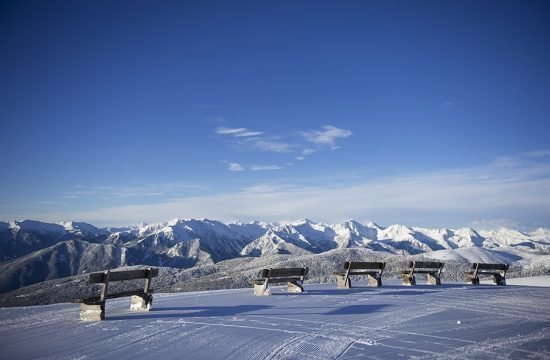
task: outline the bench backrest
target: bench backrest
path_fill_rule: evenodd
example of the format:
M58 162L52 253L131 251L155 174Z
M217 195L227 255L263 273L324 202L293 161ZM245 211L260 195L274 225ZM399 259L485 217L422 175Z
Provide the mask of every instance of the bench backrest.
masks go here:
M443 262L435 262L415 261L409 261L408 266L410 268L419 269L432 268L439 269L443 268L444 264Z
M485 263L474 263L472 267L473 269L477 268L479 270L506 270L508 269L508 265L506 264L497 263L493 264Z
M354 262L346 261L344 264L344 270L372 270L370 269L379 270L383 270L385 267L385 262Z
M308 271L308 267L302 268L278 268L262 269L262 277L265 278L271 278L269 279L281 277L288 278L292 278L294 277L303 279Z
M101 283L102 285L100 296L100 301L105 301L108 292L109 282L139 279L145 279L143 290L143 293L148 294L150 291L151 279L158 276L159 272L159 268L150 268L146 269L114 271L108 270L104 272L92 273L89 276L89 284Z
M104 272L100 272L94 273L89 274L89 283L91 284L118 281L132 280L137 279L146 279L152 277L157 277L159 273L159 268L150 268L148 269L129 270L117 271L112 272L108 270Z

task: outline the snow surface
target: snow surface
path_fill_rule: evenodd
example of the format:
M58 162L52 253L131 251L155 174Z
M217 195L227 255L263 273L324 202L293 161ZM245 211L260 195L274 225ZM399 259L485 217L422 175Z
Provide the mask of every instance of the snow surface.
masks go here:
M550 287L550 276L534 276L532 277L508 279L507 280L507 284L512 285L533 286L546 287Z
M387 359L416 357L426 359L478 359L483 358L518 359L550 359L550 288L542 287L481 285L475 287L457 283L438 286L420 285L406 288L395 281L387 281L382 288L367 288L364 283L352 283L358 287L338 290L334 284L306 285L306 294L288 294L282 286L273 287L272 296L256 297L250 289L245 289L173 294L156 294L152 311L143 313L129 311L129 298L108 301L106 307L107 320L99 322L84 322L79 319L79 306L74 304L61 304L20 308L0 308L0 337L2 344L1 359L212 359L341 359L358 358ZM527 280L535 284L549 283L549 277Z

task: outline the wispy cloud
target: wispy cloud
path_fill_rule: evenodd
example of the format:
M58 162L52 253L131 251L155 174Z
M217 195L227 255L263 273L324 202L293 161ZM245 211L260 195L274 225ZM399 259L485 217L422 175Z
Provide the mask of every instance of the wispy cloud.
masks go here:
M545 157L550 157L550 150L536 150L538 151L533 151L526 153L526 156L534 158Z
M245 168L241 165L238 163L228 163L228 169L229 171L238 172L245 171Z
M326 125L322 127L322 130L313 130L309 131L301 132L301 135L308 141L315 144L321 145L325 145L329 146L333 150L339 148L336 144L336 140L339 139L348 137L352 135L352 131L345 129L341 129L331 125Z
M236 147L242 150L268 152L283 154L287 153L291 155L293 159L303 161L309 156L328 147L332 150L338 149L336 142L353 134L350 130L338 128L332 125L325 125L319 130L302 131L294 132L289 135L281 135L269 134L263 131L253 131L243 127L218 127L214 130L217 134L226 136L232 139L232 144Z
M283 167L278 165L257 165L245 166L239 163L234 162L230 162L222 161L221 162L226 164L228 170L233 172L256 171L268 171L279 170L283 169Z
M493 230L497 230L501 228L517 229L523 227L517 221L510 219L483 219L479 220L475 220L470 223L469 226L477 230L486 230L488 231Z
M307 156L311 155L316 152L314 149L308 148L306 148L301 151L300 155L295 157L296 160L305 160Z
M172 196L177 193L182 195L196 192L198 190L203 190L207 189L204 185L185 182L169 182L167 183L148 184L136 186L93 186L77 185L72 188L63 194L63 199L75 199L88 197L127 198L159 197Z
M264 132L256 131L251 131L245 128L235 128L219 127L216 129L216 133L223 135L228 135L236 137L249 137L258 136L264 134Z
M279 170L283 169L283 167L278 165L252 165L254 166L250 166L250 170L255 171L264 171L275 170Z
M254 141L254 146L258 149L262 151L282 153L289 152L291 149L291 145L288 143L277 141L275 141L259 139L259 140Z
M56 216L63 219L74 219L112 225L132 224L140 221L155 222L175 217L199 218L206 217L224 221L243 220L262 220L282 222L306 216L318 221L332 223L352 218L364 221L371 219L382 224L400 223L428 227L452 227L467 226L477 219L507 219L509 224L520 224L526 228L536 223L550 228L550 164L539 162L527 162L517 159L503 166L494 162L482 166L434 172L409 174L390 177L356 179L351 183L342 184L337 179L331 184L286 183L284 187L267 184L249 185L241 190L215 195L197 195L150 204L115 206L82 212L39 214L41 219Z

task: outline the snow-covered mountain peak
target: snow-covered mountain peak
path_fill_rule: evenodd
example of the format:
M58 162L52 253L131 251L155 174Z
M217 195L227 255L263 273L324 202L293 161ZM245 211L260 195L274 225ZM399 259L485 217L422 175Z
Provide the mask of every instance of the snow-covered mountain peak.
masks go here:
M9 221L9 229L16 232L20 230L20 227L16 221Z
M392 239L398 241L408 240L412 239L415 232L414 230L404 225L397 224L393 224L379 232L380 236L379 237L387 239Z
M65 230L63 226L58 224L48 223L32 220L26 220L22 221L10 221L10 229L13 231L24 231L42 234L62 234Z
M172 219L166 222L166 226L169 227L176 226L180 221L180 219L179 218L175 218L173 219Z
M470 228L451 229L443 228L431 229L394 224L384 228L371 221L364 225L352 219L333 225L318 223L306 218L284 225L272 224L262 221L225 223L208 219L184 219L177 218L164 222L130 228L111 229L107 228L98 229L90 224L70 221L57 224L49 224L28 220L20 222L15 221L0 224L0 230L4 228L12 230L0 232L6 239L4 252L16 254L14 250L6 250L15 245L12 239L34 239L26 243L16 243L18 253L23 254L45 244L54 244L60 241L79 239L95 243L102 241L111 245L131 247L139 245L140 251L162 253L178 245L177 251L189 248L179 243L184 242L195 242L195 248L211 255L213 260L217 261L230 258L236 254L295 253L318 253L341 248L366 248L377 251L414 254L425 252L449 249L480 247L489 248L512 247L538 251L547 251L550 247L550 229L541 229L528 233L507 229L479 233ZM242 252L246 246L248 251Z
M342 223L333 225L333 228L336 233L341 235L346 234L352 234L356 236L366 236L368 232L367 228L358 222L354 220L349 220Z
M461 234L463 236L479 236L478 232L470 227L466 227L464 228L460 228L452 231L457 234Z
M283 254L294 255L319 254L335 250L349 248L367 249L384 253L410 255L446 251L442 256L450 256L454 250L465 249L458 253L465 258L470 254L485 258L489 253L475 250L481 248L510 253L517 251L530 253L536 256L547 254L550 249L550 229L541 229L528 233L507 229L479 233L470 228L453 229L441 228L437 229L413 228L398 224L383 228L373 223L364 225L352 219L332 226L305 219L284 226L260 222L226 224L218 221L206 219L174 219L166 222L123 229L97 228L90 224L75 222L51 224L27 220L0 223L0 261L13 261L12 272L4 274L4 279L14 279L24 272L31 258L34 264L28 274L42 274L42 269L54 266L52 273L59 274L57 266L64 262L52 261L53 257L44 257L44 253L56 254L63 249L63 256L72 259L69 264L77 264L80 268L74 268L71 273L101 269L107 267L145 264L159 266L192 267L198 264L209 264L244 256L260 256L268 254Z
M367 221L365 225L365 227L371 228L379 230L383 230L384 228L376 223L372 221Z
M300 219L292 222L288 225L296 226L305 225L312 225L317 224L311 220L307 218L302 218L304 219Z
M59 225L63 226L66 231L75 234L83 236L88 235L93 236L97 234L98 232L98 228L90 224L84 222L80 222L68 221L66 222L60 222Z
M539 228L529 234L539 241L542 241L550 243L550 229L540 228Z
M354 219L350 219L340 224L350 228L362 228L365 226Z
M480 235L488 239L490 243L494 244L496 246L511 246L524 244L529 243L530 239L529 235L516 230L511 229L502 227L495 231L479 231Z

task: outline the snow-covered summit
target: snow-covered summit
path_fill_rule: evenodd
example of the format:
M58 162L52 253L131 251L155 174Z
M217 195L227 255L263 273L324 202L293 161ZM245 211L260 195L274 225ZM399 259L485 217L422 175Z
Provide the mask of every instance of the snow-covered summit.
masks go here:
M84 222L78 222L69 221L65 222L60 222L59 225L63 226L66 231L70 233L75 234L82 236L97 236L99 232L99 229L92 225Z
M9 221L10 229L17 232L21 231L30 232L41 234L60 234L64 233L65 229L62 225L58 224L47 223L33 220L26 220L22 221Z
M173 219L165 222L119 229L98 228L90 224L79 222L66 222L51 224L31 220L0 223L0 261L11 261L9 269L4 269L0 281L5 278L5 285L12 288L54 277L73 275L82 271L94 271L116 266L141 265L189 267L215 263L244 256L258 256L284 254L298 255L319 254L340 249L367 249L383 253L408 255L465 249L486 249L503 251L512 254L517 250L541 254L550 253L550 230L539 229L531 233L505 229L489 232L478 232L471 228L451 229L431 229L394 224L384 228L372 222L363 224L355 220L349 220L336 224L325 224L305 218L285 225L256 222L244 223L238 222L228 223L207 219ZM72 267L61 269L57 258L63 258Z

